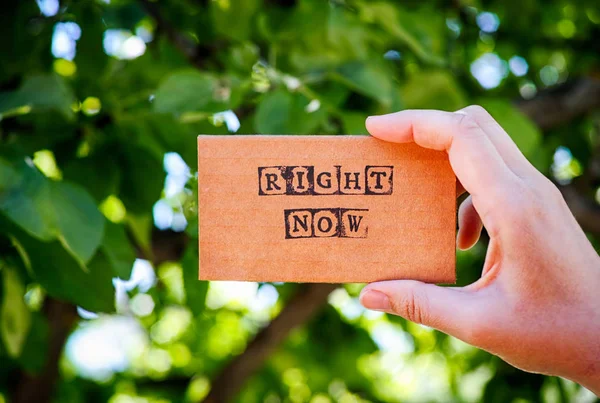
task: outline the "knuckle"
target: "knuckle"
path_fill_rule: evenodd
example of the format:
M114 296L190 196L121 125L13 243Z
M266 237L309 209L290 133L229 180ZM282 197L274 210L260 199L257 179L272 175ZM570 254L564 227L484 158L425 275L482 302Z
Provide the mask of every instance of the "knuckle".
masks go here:
M537 208L536 198L531 188L527 186L521 181L516 179L508 182L502 186L498 186L493 196L498 207L497 212L503 220L505 219L522 221L533 212L530 210Z
M553 182L546 177L540 174L540 179L539 184L537 188L539 197L543 199L550 200L554 202L563 202L564 200L562 192L559 189Z
M478 124L475 119L467 114L455 114L456 125L458 129L458 136L465 136L472 135L475 133L480 134L480 128Z
M519 219L520 222L524 222L533 216L535 216L539 207L534 193L530 188L522 187L515 193L515 196L506 204L508 217L511 218Z
M509 206L509 207L522 201L528 191L527 186L524 182L514 175L509 174L504 176L491 186L491 191L492 195L499 204L505 206Z
M428 304L427 298L424 294L413 288L409 290L400 298L392 302L392 310L399 315L410 321L420 324L424 323L427 320Z
M514 222L518 222L520 229L537 225L535 223L545 222L550 219L548 213L552 207L563 202L563 197L559 189L550 181L544 177L542 180L536 180L532 183L520 181L515 182L513 190L508 198L504 200L499 200L503 206L503 214L505 218Z
M479 105L474 104L476 105L470 105L464 108L463 111L468 114L475 115L489 115L489 114L486 109Z
M528 187L523 203L524 215L523 222L535 227L536 223L542 224L551 222L555 218L552 213L557 207L566 205L561 191L548 179L542 176Z

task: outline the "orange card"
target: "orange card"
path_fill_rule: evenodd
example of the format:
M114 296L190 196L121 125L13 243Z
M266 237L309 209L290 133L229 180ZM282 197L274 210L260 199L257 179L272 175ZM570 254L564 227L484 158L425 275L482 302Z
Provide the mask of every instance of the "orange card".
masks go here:
M445 153L425 149L413 144L396 144L384 142L368 136L321 136L203 135L198 137L199 234L200 262L199 278L205 280L228 280L344 283L400 279L412 279L440 283L455 283L456 180Z

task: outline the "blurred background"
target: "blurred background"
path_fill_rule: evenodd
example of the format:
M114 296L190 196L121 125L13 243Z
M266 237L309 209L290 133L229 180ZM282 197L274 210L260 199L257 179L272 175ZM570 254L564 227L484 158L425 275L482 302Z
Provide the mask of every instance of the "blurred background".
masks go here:
M513 138L529 160L559 186L573 212L597 247L600 234L600 6L597 1L493 0L489 1L245 0L22 0L3 2L0 25L0 402L108 402L115 403L227 401L250 402L594 402L594 395L570 381L521 372L494 357L429 328L362 308L356 299L362 285L314 285L197 281L196 135L201 133L362 134L365 116L412 108L455 110L473 103L485 106ZM487 243L485 234L475 248L457 255L459 284L469 284L480 275Z

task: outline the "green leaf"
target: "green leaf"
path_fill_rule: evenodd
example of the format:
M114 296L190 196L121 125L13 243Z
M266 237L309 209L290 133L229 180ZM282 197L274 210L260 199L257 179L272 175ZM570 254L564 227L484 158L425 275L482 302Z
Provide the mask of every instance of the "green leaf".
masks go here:
M284 134L289 132L290 118L293 101L293 97L289 92L282 90L278 90L265 95L262 101L257 108L255 119L256 130L260 133L269 134Z
M406 47L419 59L428 64L436 66L442 66L446 63L443 58L434 53L434 49L433 40L441 41L444 36L443 20L437 16L435 12L426 8L421 10L413 11L397 7L387 2L377 1L379 2L369 2L359 3L360 11L363 17L368 20L373 20L379 24L383 29ZM435 47L438 51L444 48L439 44Z
M253 16L259 8L262 1L256 0L245 0L243 1L214 1L210 3L210 8L216 31L223 36L240 41L247 40L252 26Z
M15 186L19 181L19 174L11 164L4 160L0 159L0 194L10 188Z
M323 17L323 11L316 12L307 10L304 28L308 31L314 31L311 38L315 43L310 43L311 51L317 50L316 55L307 59L312 61L310 65L323 63L318 59L335 61L336 65L349 60L364 60L370 57L375 49L379 50L382 45L383 38L373 30L368 29L360 19L356 12L351 11L346 7L333 6L326 9L326 22L322 28L315 28L315 13L317 21ZM323 41L324 37L319 37L320 32L324 27L327 41ZM317 9L324 10L317 2L313 2Z
M333 73L333 77L348 86L348 87L361 94L376 100L382 104L388 106L392 103L392 93L394 86L390 73L379 67L371 63L353 62L341 66Z
M170 113L178 115L188 112L201 112L212 113L229 109L229 103L232 91L231 87L227 85L212 74L198 72L197 70L184 70L170 75L162 82L156 92L153 107L156 112Z
M528 159L532 159L538 151L542 143L542 135L538 127L527 117L523 114L510 102L500 99L483 99L480 103L494 118L513 140L522 152Z
M402 98L405 108L412 109L437 109L449 111L455 111L467 105L466 97L453 76L448 72L441 70L436 70L432 71L425 71L413 74L403 85L401 89Z
M143 113L134 113L130 114L125 118L119 120L119 129L136 145L143 147L158 157L162 159L165 153L173 151L179 153L189 166L195 165L197 157L196 145L196 137L198 133L206 133L206 131L198 131L194 125L190 124L182 125L174 115L166 113L159 113L148 111ZM205 122L214 129L214 126L208 122L208 115L201 121Z
M119 277L126 280L130 278L133 265L136 256L134 251L128 238L123 225L107 222L105 225L105 231L104 238L102 242L101 249L113 268L113 272Z
M358 112L346 112L341 115L341 119L343 124L344 134L368 134L365 126L366 114Z
M102 252L98 252L82 271L81 263L72 257L58 241L44 242L32 237L15 226L5 223L2 229L11 234L13 240L28 270L32 273L35 280L53 297L69 301L86 309L93 312L114 312L114 288L111 280L115 275L109 261Z
M265 134L312 134L323 122L327 115L323 107L315 111L309 113L306 109L311 100L299 93L292 93L283 89L278 89L265 95L258 106L255 117L255 127L257 132Z
M83 265L88 262L99 246L104 230L104 220L91 196L84 190L70 183L51 181L30 164L29 160L21 160L14 166L16 173L13 185L0 192L0 212L4 213L7 217L34 237L44 241L58 239L69 252ZM5 160L2 165L8 165Z
M138 214L146 213L151 210L153 205L160 197L163 187L166 174L163 169L162 159L157 158L154 154L144 148L131 146L127 146L122 151L122 157L123 159L121 167L122 179L120 185L120 190L118 195L126 207L128 211Z
M21 353L31 325L31 314L25 303L24 298L25 288L15 270L7 266L2 267L3 281L3 296L2 307L0 311L0 334L10 357L18 357Z
M33 111L37 111L54 110L61 113L66 118L70 119L74 116L71 107L75 100L74 96L71 90L65 83L63 79L54 74L48 74L46 75L37 75L29 77L17 91L5 93L0 93L0 115L5 114L10 114L20 109L29 107Z
M52 193L52 202L54 209L58 238L65 248L71 252L74 257L83 263L87 263L97 250L103 237L105 219L99 211L92 197L83 189L75 185L64 182L54 182L51 187Z
M32 235L43 240L50 240L56 237L54 218L52 210L50 182L35 168L30 160L21 160L13 166L13 178L11 186L4 189L0 195L0 211L17 224ZM8 166L8 161L3 160L3 166Z
M85 188L95 200L100 203L107 197L118 192L120 177L121 175L117 161L112 158L106 158L106 155L112 155L113 148L106 147L95 151L93 155L83 158L71 159L66 165L63 171L63 175L64 179L75 183Z

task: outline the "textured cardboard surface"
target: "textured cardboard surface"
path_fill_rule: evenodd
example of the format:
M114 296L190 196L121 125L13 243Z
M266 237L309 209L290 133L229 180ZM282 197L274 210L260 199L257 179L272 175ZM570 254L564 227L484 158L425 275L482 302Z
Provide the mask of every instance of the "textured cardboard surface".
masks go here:
M440 283L455 283L456 180L445 153L423 149L413 144L392 144L366 136L237 136L198 136L198 151L200 279L209 280L279 281L296 282L368 282L393 279L412 279Z

